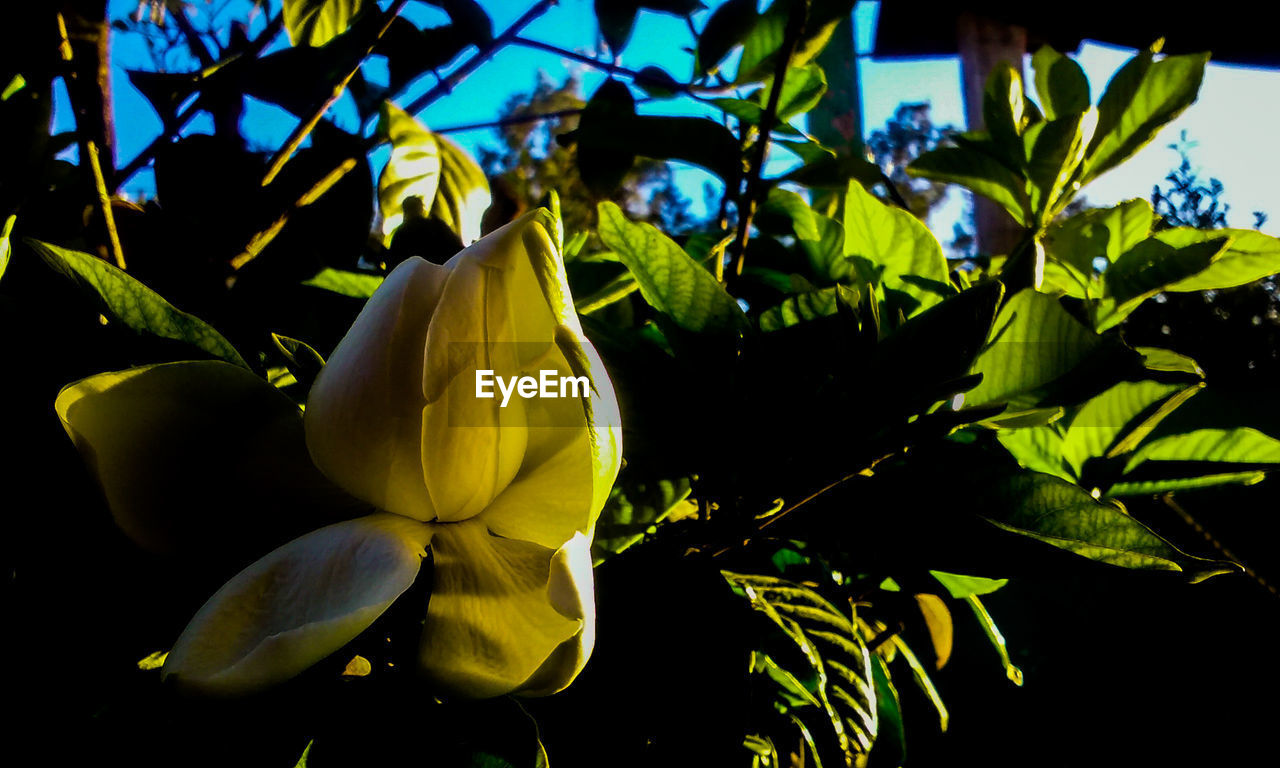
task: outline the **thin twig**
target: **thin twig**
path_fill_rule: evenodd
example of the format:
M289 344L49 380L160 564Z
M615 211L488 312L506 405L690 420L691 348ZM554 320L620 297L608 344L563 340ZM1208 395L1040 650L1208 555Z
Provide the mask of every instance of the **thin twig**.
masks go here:
M335 84L330 94L311 114L309 118L300 122L271 160L261 182L261 186L266 187L275 179L291 157L332 106L342 95L351 81L360 70L361 65L377 46L409 0L398 0L395 4L388 10L382 24L368 45L365 52L340 82Z
M798 46L805 24L807 12L807 0L792 3L784 32L784 41L779 51L767 105L760 119L755 158L751 166L740 211L735 258L734 275L738 276L742 274L752 221L756 212L765 162L770 141L770 135L777 118L777 111L788 68Z
M126 269L125 259L114 217L111 201L111 194L108 189L103 173L97 145L91 139L85 142L86 157L93 179L97 197L97 201L103 218L109 249L112 255L115 266L122 270Z
M1229 561L1240 564L1247 576L1274 596L1280 596L1280 591L1250 567L1245 564L1228 549L1176 501L1171 491L1160 496L1162 502L1170 509L1186 524L1202 536L1206 541L1210 545Z
M293 214L314 202L342 179L346 174L357 166L358 162L357 158L349 157L322 178L302 195L267 228L255 234L242 252L231 260L230 265L233 270L238 270L258 256L279 233Z
M203 68L211 67L217 62L188 18L185 13L185 8L182 0L167 0L166 7L174 19L187 44L188 48L199 60Z
M441 97L447 94L473 71L486 61L497 51L513 41L526 26L544 14L553 6L557 4L557 0L539 0L514 22L510 27L488 44L479 49L473 56L448 75L443 78L427 92L410 104L406 111L412 115L421 111Z

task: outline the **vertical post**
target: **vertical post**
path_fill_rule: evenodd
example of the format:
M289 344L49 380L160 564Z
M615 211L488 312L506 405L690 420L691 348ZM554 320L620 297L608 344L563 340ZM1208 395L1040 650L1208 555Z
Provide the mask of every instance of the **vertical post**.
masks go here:
M827 77L828 89L819 102L809 114L808 130L824 145L842 154L860 155L864 152L863 140L859 74L855 40L856 34L853 14L839 23L828 44L816 59Z
M1026 30L1022 27L1005 23L965 11L957 17L957 41L962 70L962 83L967 125L970 130L980 130L983 126L983 96L987 78L998 63L1009 60L1021 74L1023 58L1026 52ZM1019 241L1022 233L1015 221L998 205L980 196L974 195L977 244L980 252L990 255L1009 254Z

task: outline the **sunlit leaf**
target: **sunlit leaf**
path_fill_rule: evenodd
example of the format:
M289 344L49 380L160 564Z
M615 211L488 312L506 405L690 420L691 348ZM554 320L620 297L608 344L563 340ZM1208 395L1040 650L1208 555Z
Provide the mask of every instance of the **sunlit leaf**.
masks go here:
M686 502L693 486L688 478L664 479L647 482L631 483L624 478L614 485L598 521L592 547L593 559L597 564L641 541L648 531L685 507L694 506Z
M477 162L463 149L447 137L436 134L434 138L438 146L440 168L439 183L428 215L443 222L458 235L463 245L469 245L479 239L481 232L481 221L484 213L491 203L491 196L487 178Z
M309 279L303 282L304 285L328 291L348 297L366 299L370 297L383 282L383 277L379 275L341 270L330 268L325 268Z
M1095 329L1101 332L1117 325L1144 301L1164 289L1207 270L1224 253L1231 240L1225 237L1194 242L1176 249L1155 237L1144 240L1120 256L1103 274L1104 298L1092 307Z
M366 6L366 0L282 0L282 11L286 29L292 44L316 47L322 46L347 30L355 18Z
M987 520L1003 530L1029 537L1095 561L1132 569L1186 572L1191 581L1199 581L1215 575L1239 570L1233 563L1203 559L1185 554L1128 514L1124 508L1114 501L1099 501L1081 487L1048 475L1028 472L1003 478L990 486Z
M1161 127L1170 122L1196 100L1209 54L1193 54L1170 56L1155 62L1151 51L1144 51L1124 65L1112 78L1098 105L1098 125L1086 154L1082 183L1096 177L1127 159L1152 140Z
M1047 120L1052 120L1064 115L1083 112L1091 106L1091 99L1089 83L1081 67L1072 59L1059 53L1045 44L1032 56L1032 66L1035 72L1034 80L1037 94Z
M926 152L913 161L906 170L912 175L938 181L959 184L997 203L1008 212L1019 225L1025 225L1031 220L1030 207L1022 181L1010 170L994 158L967 148L945 147Z
M434 208L436 195L441 182L442 159L440 145L435 136L415 118L389 101L383 104L378 130L392 145L391 155L378 180L378 192L384 241L389 242L390 236L405 219L405 202L412 197L420 198L423 213Z
M89 294L106 317L137 332L186 343L213 357L247 368L245 361L230 343L218 332L202 320L176 308L154 291L124 272L91 255L34 240L26 240L49 266L70 278Z
M1227 248L1204 270L1166 286L1165 291L1187 292L1234 287L1247 284L1280 272L1280 239L1254 230L1238 229L1201 230L1187 227L1180 227L1159 232L1154 235L1161 242L1178 249L1229 237Z
M606 245L614 251L635 277L646 301L669 316L681 327L691 331L723 331L741 328L748 322L742 309L707 270L696 262L676 244L652 225L630 222L616 204L607 201L599 204L599 235Z
M992 646L997 651L1006 674L1007 678L1017 686L1023 686L1023 674L1020 668L1013 664L1010 657L1005 639L991 616L976 593L972 593L965 598Z
M10 215L7 219L0 233L0 278L3 278L11 257L12 249L11 236L16 220L16 215Z
M994 579L929 570L929 572L947 591L950 596L957 599L963 599L973 595L983 595L992 593L1002 588L1008 583L1009 579Z
M907 293L919 302L918 309L924 309L941 301L945 294L939 291L922 288L913 278L920 278L949 288L948 270L940 245L931 232L909 212L883 203L872 195L859 183L851 181L845 198L844 239L844 253L858 264L864 278L872 284Z
M942 669L950 658L953 640L953 629L951 615L944 602L937 595L921 593L914 596L929 632L936 659L936 669Z

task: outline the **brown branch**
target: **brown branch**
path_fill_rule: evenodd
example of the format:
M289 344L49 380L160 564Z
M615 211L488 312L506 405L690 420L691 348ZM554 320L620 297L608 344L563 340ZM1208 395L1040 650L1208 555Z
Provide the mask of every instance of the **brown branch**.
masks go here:
M336 184L349 172L356 167L359 161L354 157L349 157L322 178L302 195L267 228L255 234L242 252L231 260L230 265L233 270L238 270L258 256L280 232L293 214L314 202Z
M108 21L106 0L65 0L61 5L57 17L61 39L61 50L66 69L64 78L76 121L78 145L82 156L88 153L87 145L92 142L98 149L104 178L110 181L115 175L114 151L115 141L112 111L110 57L110 27Z
M790 63L797 49L804 30L807 13L808 0L796 0L791 5L784 33L784 41L779 51L768 101L759 123L759 136L755 147L756 156L751 166L740 211L735 255L734 276L740 276L743 270L752 221L758 205L764 165L770 141L770 135L776 121L780 97Z
M188 18L185 13L184 3L180 0L166 0L166 6L170 14L174 18L179 30L182 34L189 49L200 62L203 68L210 68L217 62Z

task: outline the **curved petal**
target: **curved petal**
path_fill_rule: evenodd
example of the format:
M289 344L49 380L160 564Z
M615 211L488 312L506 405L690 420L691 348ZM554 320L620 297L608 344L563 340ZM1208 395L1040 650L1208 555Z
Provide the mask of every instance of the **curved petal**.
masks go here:
M422 470L421 447L424 400L419 373L423 367L428 326L440 300L449 270L414 256L398 266L372 296L319 375L309 395L305 417L307 446L318 467L340 487L381 509L428 521L436 516Z
M370 625L416 578L431 535L430 526L399 515L376 514L325 527L282 546L240 572L208 600L187 626L164 662L163 676L175 678L179 684L207 693L235 696L289 679L341 647Z
M545 689L551 686L534 676L562 645L582 635L588 620L594 620L593 608L583 606L582 595L590 607L590 571L585 585L577 582L582 576L571 571L568 554L532 543L493 536L480 520L435 525L433 544L434 579L422 641L420 659L423 672L445 691L475 699L497 696L519 690L533 678ZM568 684L561 674L554 682Z
M589 538L582 534L577 534L553 556L548 592L551 603L563 616L580 618L583 623L581 631L562 643L521 687L516 693L526 696L540 696L553 694L567 687L582 670L593 651L596 631L595 623L594 583Z
M151 551L225 554L261 552L316 526L361 514L361 505L335 487L316 470L305 450L301 411L274 387L241 367L218 361L195 361L153 365L93 376L62 389L54 407L64 426L100 484L115 520L130 537Z

